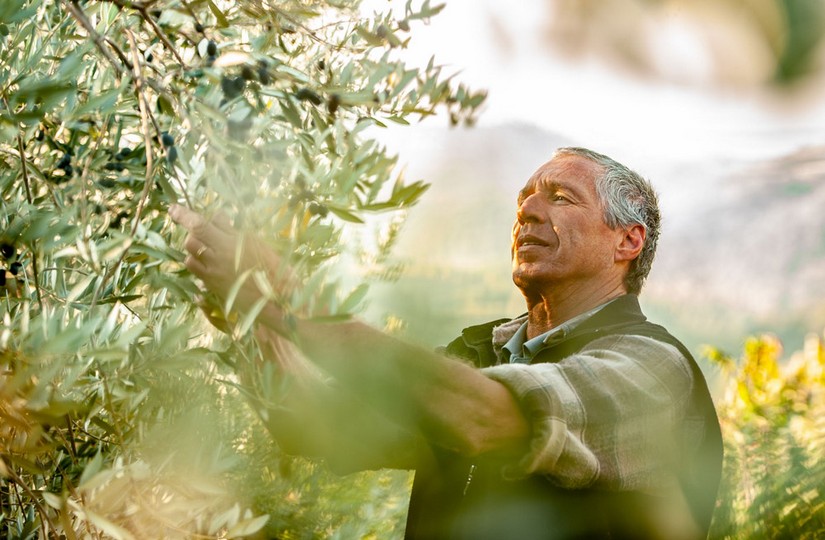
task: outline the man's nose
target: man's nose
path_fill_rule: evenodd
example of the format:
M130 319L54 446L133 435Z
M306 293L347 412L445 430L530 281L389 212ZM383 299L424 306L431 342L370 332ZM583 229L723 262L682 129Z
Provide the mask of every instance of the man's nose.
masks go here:
M520 224L541 222L546 218L545 213L542 209L541 196L534 193L525 198L520 204L517 210L517 220Z

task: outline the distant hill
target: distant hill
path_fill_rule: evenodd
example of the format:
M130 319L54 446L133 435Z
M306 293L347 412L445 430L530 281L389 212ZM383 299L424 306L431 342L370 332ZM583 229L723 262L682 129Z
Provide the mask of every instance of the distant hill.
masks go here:
M805 148L778 159L759 162L715 161L682 163L636 162L627 164L652 178L661 196L665 223L656 264L641 299L651 318L662 321L696 350L703 343L719 345L735 353L746 335L771 330L795 347L806 333L820 331L825 323L825 190L825 148ZM396 283L377 287L372 315L390 311L406 321L408 335L430 345L444 342L469 323L520 313L524 306L509 277L509 237L515 211L515 195L532 172L560 145L581 144L531 126L517 125L447 130L417 127L388 135L387 143L408 165L408 178L425 178L433 186L420 205L411 211L397 253L407 264L405 275Z

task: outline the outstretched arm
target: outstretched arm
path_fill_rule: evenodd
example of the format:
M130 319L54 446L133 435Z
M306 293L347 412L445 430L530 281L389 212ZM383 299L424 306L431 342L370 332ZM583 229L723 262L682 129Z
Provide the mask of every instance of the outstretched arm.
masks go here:
M262 327L255 332L265 362L275 365L278 379L283 392L279 394L277 403L260 391L255 403L267 427L283 449L289 453L323 457L336 472L346 473L358 470L383 468L412 469L424 465L431 459L429 447L420 435L405 429L378 413L335 383L329 381L312 365L308 363L294 345L269 329ZM257 369L240 375L246 379L246 386L254 388L259 377L268 370Z
M342 387L411 432L420 432L432 444L467 455L521 449L528 437L527 421L509 390L502 384L485 376L470 366L393 338L359 321L324 323L308 320L297 320L288 326L280 308L270 301L258 317L259 324L284 335L290 335L307 357L334 377ZM289 281L289 274L278 256L262 242L249 237L242 237L223 224L207 220L198 214L181 207L174 207L169 211L174 220L190 231L185 246L189 252L185 265L218 295L226 295L240 273L251 268L263 269L279 288ZM249 279L238 294L238 305L251 306L262 294ZM236 266L232 256L240 244L241 249Z

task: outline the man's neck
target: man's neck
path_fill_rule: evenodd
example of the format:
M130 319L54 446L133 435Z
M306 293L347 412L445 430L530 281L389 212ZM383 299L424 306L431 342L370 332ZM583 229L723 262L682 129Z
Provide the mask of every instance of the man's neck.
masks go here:
M618 287L599 289L588 291L553 291L533 297L527 295L528 313L527 338L530 339L546 332L560 325L578 315L586 312L627 293L623 286Z

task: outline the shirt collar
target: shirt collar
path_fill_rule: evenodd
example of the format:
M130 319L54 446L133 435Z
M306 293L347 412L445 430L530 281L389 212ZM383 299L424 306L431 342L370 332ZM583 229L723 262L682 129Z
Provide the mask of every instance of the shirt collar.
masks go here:
M565 339L570 333L587 320L616 299L612 299L594 308L572 318L540 335L528 340L527 335L527 316L520 317L501 326L502 330L516 329L501 348L503 352L504 360L513 363L529 363L534 356L545 347L553 345ZM503 341L504 336L498 335L499 339ZM521 323L516 325L517 320ZM506 324L507 328L503 328Z

